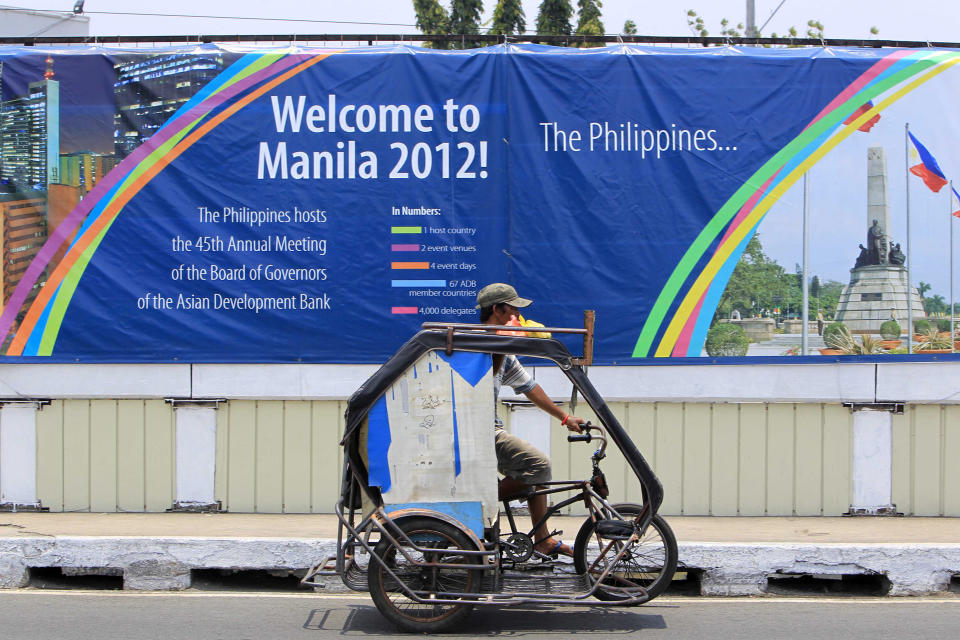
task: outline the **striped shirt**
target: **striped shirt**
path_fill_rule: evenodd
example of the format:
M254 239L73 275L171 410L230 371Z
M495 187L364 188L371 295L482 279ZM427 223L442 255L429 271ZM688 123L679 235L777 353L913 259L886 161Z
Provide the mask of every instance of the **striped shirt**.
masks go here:
M494 389L495 411L496 413L500 389L502 385L506 385L511 387L515 393L524 393L528 392L537 386L536 382L519 362L515 356L511 355L505 355L500 369L494 377ZM497 415L496 420L496 428L502 428L502 422Z

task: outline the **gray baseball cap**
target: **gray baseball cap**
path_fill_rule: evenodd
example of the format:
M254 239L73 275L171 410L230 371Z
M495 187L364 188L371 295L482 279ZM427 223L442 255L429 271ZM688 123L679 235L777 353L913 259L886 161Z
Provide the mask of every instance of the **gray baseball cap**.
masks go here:
M519 297L515 289L510 285L503 283L493 283L482 288L478 293L476 308L490 307L496 304L506 303L518 308L529 306L532 302L531 300Z

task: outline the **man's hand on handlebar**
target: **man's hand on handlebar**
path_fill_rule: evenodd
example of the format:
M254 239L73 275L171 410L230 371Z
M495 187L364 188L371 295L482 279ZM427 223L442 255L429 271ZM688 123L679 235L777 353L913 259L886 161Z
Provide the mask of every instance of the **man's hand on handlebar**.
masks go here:
M576 416L568 415L563 419L562 424L567 427L569 431L577 433L583 433L582 425L587 424L587 421Z

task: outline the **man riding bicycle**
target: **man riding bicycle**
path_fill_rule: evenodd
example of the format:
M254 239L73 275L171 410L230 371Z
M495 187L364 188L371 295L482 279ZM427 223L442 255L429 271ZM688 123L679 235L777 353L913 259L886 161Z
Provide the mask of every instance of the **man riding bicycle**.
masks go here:
M520 438L505 431L501 420L497 417L495 438L498 469L505 477L499 484L499 498L522 496L552 478L551 465L548 456ZM513 355L494 357L494 398L496 406L501 385L507 384L516 392L524 394L533 404L558 420L571 431L581 434L585 420L565 413L553 402ZM516 325L520 309L532 304L531 300L519 297L514 287L503 283L492 283L479 291L476 305L481 311L480 321L484 324L498 326ZM552 537L544 521L534 532L535 550L546 555L573 555L572 547ZM527 497L531 520L535 525L547 512L547 498L545 494L536 494Z

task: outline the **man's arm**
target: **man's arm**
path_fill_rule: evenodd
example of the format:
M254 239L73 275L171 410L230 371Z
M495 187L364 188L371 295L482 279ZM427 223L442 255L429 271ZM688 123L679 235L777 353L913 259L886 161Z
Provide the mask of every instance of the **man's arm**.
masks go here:
M567 414L549 398L540 385L536 384L533 388L528 391L524 392L524 395L539 408L559 420L570 430L578 433L582 432L581 425L586 421L578 417Z

